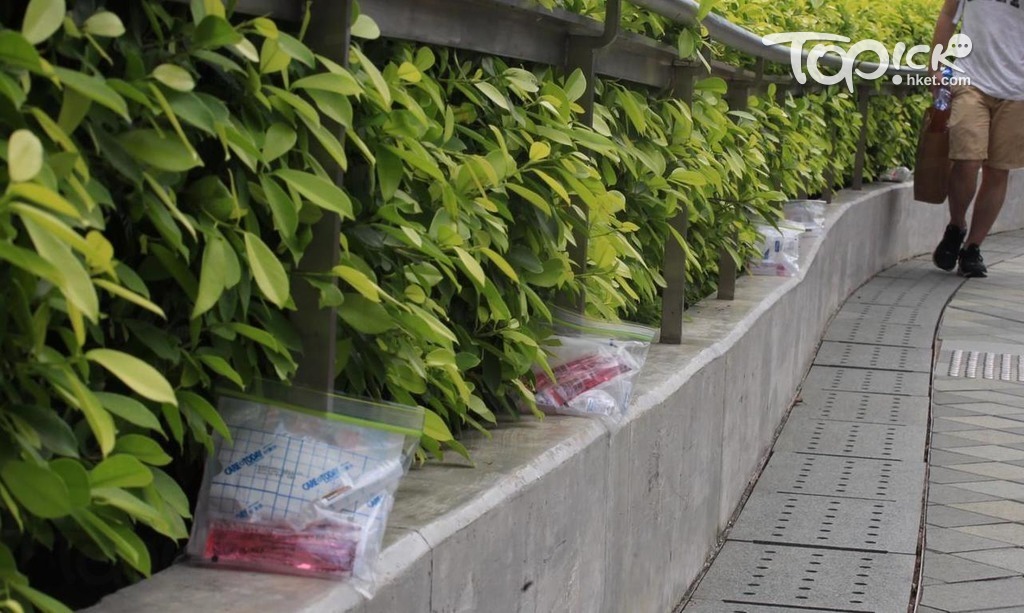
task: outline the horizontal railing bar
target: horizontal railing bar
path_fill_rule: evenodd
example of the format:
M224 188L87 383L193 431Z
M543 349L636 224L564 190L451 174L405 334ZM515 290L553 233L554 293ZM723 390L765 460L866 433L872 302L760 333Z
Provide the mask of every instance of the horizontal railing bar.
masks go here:
M717 14L711 12L702 21L711 39L721 43L730 48L755 57L778 63L788 63L792 60L788 45L765 45L761 37ZM700 5L693 0L629 0L635 5L652 11L677 23L686 24L695 24ZM924 70L888 67L886 74L894 75L925 74ZM842 59L835 55L826 55L819 60L821 64L837 68L843 65ZM878 62L857 62L855 66L870 73L879 69ZM803 53L805 59L808 53L806 48Z

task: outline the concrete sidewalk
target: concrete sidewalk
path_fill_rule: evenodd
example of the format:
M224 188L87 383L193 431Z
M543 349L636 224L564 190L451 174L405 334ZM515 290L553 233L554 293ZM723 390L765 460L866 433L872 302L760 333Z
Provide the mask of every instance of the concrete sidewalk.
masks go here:
M900 613L920 599L923 611L1024 611L1024 503L1024 459L1024 284L1024 231L992 236L983 248L991 278L967 281L934 268L926 255L883 272L853 293L827 328L817 355L766 466L716 558L684 607L691 613L763 613L787 611L867 611Z

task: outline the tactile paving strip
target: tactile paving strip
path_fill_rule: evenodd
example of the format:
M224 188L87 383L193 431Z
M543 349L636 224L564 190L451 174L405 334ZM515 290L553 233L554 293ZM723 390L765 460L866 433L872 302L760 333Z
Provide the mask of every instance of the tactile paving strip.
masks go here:
M854 319L890 324L921 325L934 327L941 313L941 307L937 305L931 308L920 308L890 305L846 303L836 315L836 321L844 321Z
M880 394L817 389L804 389L800 395L800 401L794 409L794 415L804 419L812 419L846 421L892 425L908 425L926 427L929 406L927 397L907 396L897 396Z
M897 503L837 497L754 492L730 533L729 539L783 544L911 554L915 553L918 534L919 514L901 512Z
M756 489L768 493L799 494L840 497L895 502L905 505L919 504L923 493L925 468L924 462L918 462L839 457L785 452L775 452L758 481Z
M807 613L816 609L769 606L731 603L720 601L700 601L692 600L684 610L688 613Z
M891 277L877 277L854 292L846 302L854 303L916 307L925 307L931 305L944 305L964 280L952 275L939 273L935 270L935 274L916 279L907 279Z
M813 363L818 365L921 372L930 372L931 368L932 353L930 349L920 348L877 346L831 341L825 341L821 345Z
M930 348L934 341L934 328L925 326L889 323L880 323L862 319L854 320L835 320L825 332L824 340L887 346L905 347Z
M812 366L804 383L805 389L816 389L916 396L929 396L930 376L926 373L916 373L866 369L819 366Z
M902 426L820 420L808 420L791 418L776 443L775 450L852 457L892 460L921 461L924 453L925 433L922 429Z
M737 542L729 541L724 545L715 562L694 593L694 599L741 604L745 603L766 606L787 606L841 611L893 613L907 610L916 557L912 555L885 554Z

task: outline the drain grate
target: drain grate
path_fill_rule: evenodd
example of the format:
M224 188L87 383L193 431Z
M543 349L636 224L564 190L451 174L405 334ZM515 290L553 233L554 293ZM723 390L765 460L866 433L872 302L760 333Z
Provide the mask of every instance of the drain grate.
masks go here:
M734 540L872 551L914 554L916 550L921 505L901 507L895 502L836 497L756 492L747 502L728 538Z
M909 603L915 560L913 555L883 554L747 543L728 541L694 594L696 600L710 600L735 604L820 608L835 611L904 611Z
M804 389L801 393L801 402L794 409L794 413L808 419L814 419L848 421L894 425L911 425L924 427L927 421L928 401L927 397L904 396L816 389Z
M946 374L950 377L961 377L971 379L981 378L991 380L997 379L1004 382L1013 382L1024 383L1024 356L1019 354L1001 353L957 349L949 352L948 368Z
M920 348L879 346L831 341L825 341L821 345L813 363L819 365L921 372L927 373L931 371L932 353L930 349Z
M788 451L838 456L913 461L920 461L923 456L925 433L922 429L901 426L835 421L798 419L791 417L775 447L776 451Z
M934 340L934 328L915 325L876 322L863 319L855 320L835 320L825 332L824 340L887 346L928 348L932 347Z
M774 453L758 481L756 489L768 493L799 494L862 499L904 503L909 508L920 502L923 489L925 464L921 462L907 462L793 453Z
M819 366L812 366L803 386L808 389L816 389L916 396L927 396L929 392L930 380L929 374L881 370Z

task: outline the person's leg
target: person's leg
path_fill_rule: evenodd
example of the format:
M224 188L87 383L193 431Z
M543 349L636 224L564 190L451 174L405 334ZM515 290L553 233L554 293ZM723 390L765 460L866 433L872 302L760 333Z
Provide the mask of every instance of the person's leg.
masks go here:
M966 215L970 205L976 194L978 185L978 174L983 164L983 160L955 160L953 164L950 182L948 204L950 216L950 224L962 229L967 229Z
M953 162L950 180L948 201L950 220L942 239L933 253L933 262L940 269L951 270L956 266L967 228L966 215L978 188L978 173L988 156L991 113L983 93L975 88L967 86L956 86L953 90L953 102L949 120L950 158Z
M986 96L987 105L992 109L989 153L983 169L981 185L976 198L970 231L966 241L966 246L959 255L959 272L968 277L986 277L987 271L980 248L996 220L1005 200L1010 169L1024 167L1024 102L1000 100Z
M991 229L1003 205L1007 191L1009 173L1008 169L994 168L987 165L983 168L981 186L974 207L969 234L966 241L968 245L981 245Z

